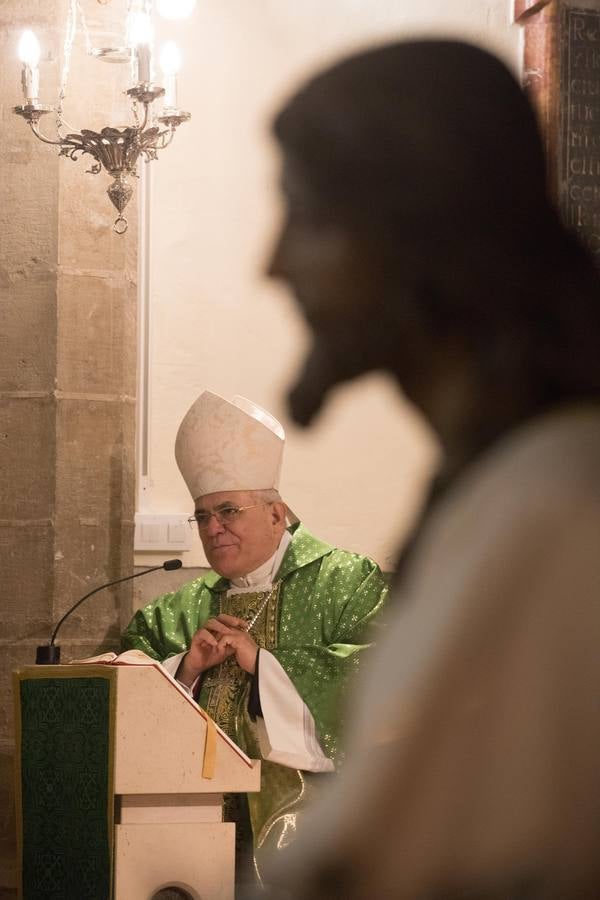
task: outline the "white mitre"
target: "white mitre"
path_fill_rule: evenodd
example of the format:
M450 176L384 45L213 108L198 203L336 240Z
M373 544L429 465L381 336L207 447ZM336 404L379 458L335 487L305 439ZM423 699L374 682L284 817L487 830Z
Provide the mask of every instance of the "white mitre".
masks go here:
M285 432L280 423L266 411L246 398L236 396L230 402L210 391L204 391L191 406L179 428L175 445L176 461L193 499L211 493L223 491L278 489L285 441Z

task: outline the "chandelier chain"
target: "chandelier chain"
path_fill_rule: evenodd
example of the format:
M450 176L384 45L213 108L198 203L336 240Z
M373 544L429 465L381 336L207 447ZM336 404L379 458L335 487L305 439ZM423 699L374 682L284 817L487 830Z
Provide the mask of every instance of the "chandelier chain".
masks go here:
M63 107L70 68L71 54L75 36L77 29L77 0L70 0L67 18L63 51L63 63L56 115L56 127L59 134L62 126L66 124L63 118Z

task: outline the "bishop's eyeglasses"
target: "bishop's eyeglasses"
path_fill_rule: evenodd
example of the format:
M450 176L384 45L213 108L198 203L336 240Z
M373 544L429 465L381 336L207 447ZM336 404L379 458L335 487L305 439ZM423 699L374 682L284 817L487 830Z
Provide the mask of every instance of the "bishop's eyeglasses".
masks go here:
M212 511L196 511L193 516L189 517L187 521L192 528L197 527L201 531L205 530L208 526L213 515L221 525L228 525L235 521L240 514L247 510L268 504L263 502L245 506L227 505Z

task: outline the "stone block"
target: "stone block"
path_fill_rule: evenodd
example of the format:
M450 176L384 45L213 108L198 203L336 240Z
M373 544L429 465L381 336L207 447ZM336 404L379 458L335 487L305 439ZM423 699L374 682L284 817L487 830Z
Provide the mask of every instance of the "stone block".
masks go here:
M93 176L86 173L90 160L88 156L76 164L70 164L60 175L60 191L59 218L64 224L66 240L60 242L59 265L66 271L111 273L123 283L137 279L137 198L138 180L133 175L129 181L134 193L123 214L130 225L124 235L117 235L113 230L113 223L118 214L107 193L112 178L104 170ZM98 128L115 124L105 111ZM85 116L82 121L82 127L94 129ZM115 122L122 123L122 115ZM70 238L77 231L76 240Z
M58 346L57 389L62 392L135 397L136 312L135 284L113 276L109 273L82 274L62 272L59 277L58 294Z
M0 145L0 187L3 202L0 206L0 226L2 237L2 253L0 257L0 289L13 274L39 266L54 266L56 262L57 244L56 229L48 229L48 222L56 223L58 196L57 168L58 160L48 156L48 148L31 134L24 123L11 121L5 124L6 129L22 128L27 130L21 135L17 134L14 141Z
M7 282L4 302L0 301L2 312L2 328L0 332L0 388L1 392L34 391L53 392L56 370L56 279L47 266L36 263L27 258L21 268L0 271L0 282L4 277Z
M0 641L8 641L15 644L19 641L36 639L41 643L49 636L54 614L53 608L54 528L51 520L36 522L25 522L0 524L0 557L3 583L2 602L2 615L0 619Z
M54 421L55 413L54 398L49 396L33 397L4 397L0 396L0 494L2 498L2 520L38 521L52 517L54 505L55 458Z
M134 456L134 406L132 402L71 400L62 399L58 402L56 487L55 610L61 612L94 587L133 572ZM116 594L98 595L91 617L83 607L66 626L66 633L89 637L119 626L118 606L128 595L126 586Z
M2 237L2 251L0 255L0 287L12 269L36 264L41 260L44 264L55 265L58 240L57 222L59 161L56 148L44 144L33 135L25 121L12 113L12 107L23 102L21 86L21 66L17 53L18 42L25 23L36 32L43 54L40 64L42 102L49 102L56 93L60 39L56 28L57 4L32 3L26 0L22 3L4 3L0 8L0 111L3 139L0 145L0 233ZM54 117L50 115L41 121L44 126L52 124Z

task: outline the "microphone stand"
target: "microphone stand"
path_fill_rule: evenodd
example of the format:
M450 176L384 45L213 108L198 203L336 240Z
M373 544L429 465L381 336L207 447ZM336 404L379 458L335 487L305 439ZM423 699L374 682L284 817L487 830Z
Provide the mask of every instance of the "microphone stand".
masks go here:
M49 644L41 645L36 648L36 665L52 665L60 663L60 647L55 644L57 634L62 624L84 601L96 593L104 589L141 576L160 569L175 570L182 566L181 560L173 559L159 565L151 567L140 572L117 579L102 585L89 592L77 601L61 618L54 629Z

